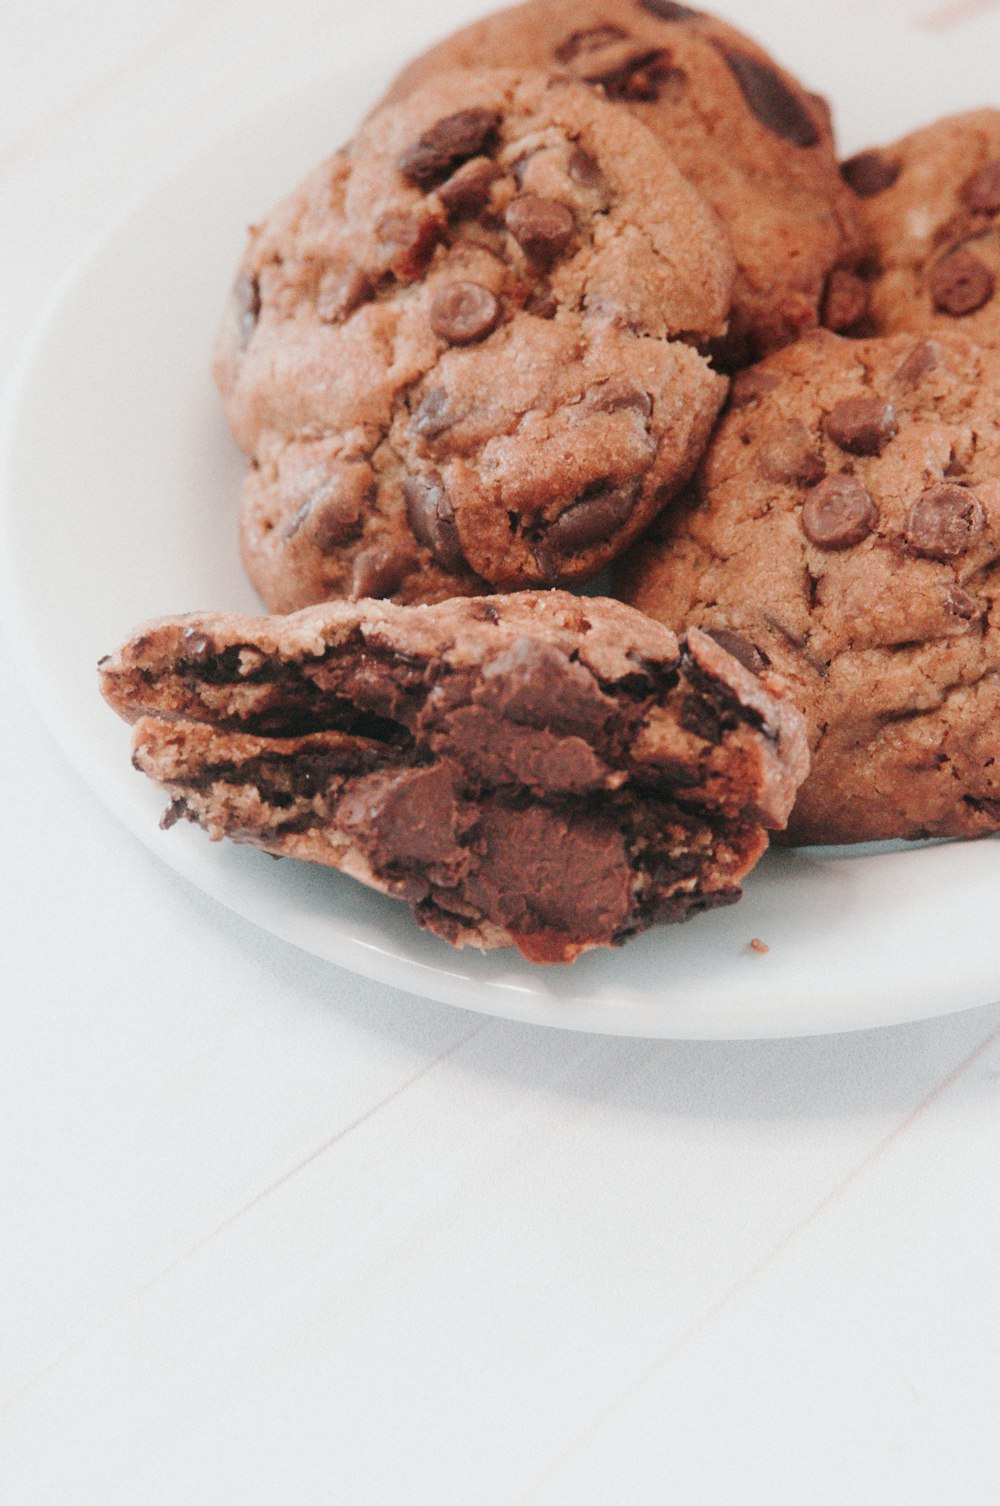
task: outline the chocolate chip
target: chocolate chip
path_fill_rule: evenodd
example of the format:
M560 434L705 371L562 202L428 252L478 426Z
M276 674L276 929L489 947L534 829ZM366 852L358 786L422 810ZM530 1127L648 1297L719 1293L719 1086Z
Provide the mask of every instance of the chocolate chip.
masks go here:
M960 189L960 196L969 208L976 212L990 215L1000 213L1000 160L994 160L969 177Z
M871 198L890 188L898 180L902 164L887 157L877 150L866 150L842 162L840 170L844 181L860 198Z
M366 462L338 464L326 477L318 470L307 474L308 493L284 531L284 540L289 542L304 530L311 543L324 555L331 555L359 533L364 510L373 500L377 490L374 472ZM303 489L301 485L298 489L300 496Z
M255 329L261 309L261 299L258 278L250 275L241 275L234 284L233 295L241 348L245 349L249 344Z
M568 245L574 234L575 222L571 211L558 201L532 194L526 194L513 199L506 212L506 226L521 247L528 259L539 264L547 265L554 261Z
M969 622L979 618L982 614L982 609L976 599L960 588L952 586L944 603L945 612L950 616L961 622Z
M934 340L925 340L916 345L904 360L894 375L893 380L902 386L909 387L917 385L923 377L935 369L939 363L943 348Z
M802 510L802 526L808 540L821 549L840 550L855 546L868 536L878 521L878 513L866 488L857 478L847 475L825 477L808 495Z
M992 272L981 260L963 248L959 248L948 255L933 268L929 280L930 290L936 309L955 317L960 317L976 311L991 299L995 290L995 282Z
M567 169L569 176L581 187L599 189L604 186L604 178L597 161L587 152L579 146L575 146L568 160Z
M439 288L433 298L429 314L431 327L438 337L454 345L466 345L483 339L494 330L500 318L501 310L499 301L489 289L473 281L457 281Z
M186 628L183 633L184 649L186 661L201 669L211 662L217 651L215 645L201 633L191 628Z
M342 322L373 296L374 288L371 278L360 268L353 263L344 269L326 274L321 281L317 301L317 316L322 322L333 323Z
M634 510L641 491L641 480L634 480L620 485L606 479L590 485L576 502L559 515L548 528L545 537L545 544L559 553L572 552L605 540L624 525Z
M696 694L689 693L683 699L680 706L679 721L682 728L708 743L717 743L721 741L723 733L722 721L717 711L708 701Z
M858 396L840 401L830 412L825 421L826 434L844 451L861 456L879 456L899 430L895 409L891 403L879 398Z
M706 629L705 633L749 671L758 676L768 667L769 661L751 641L739 634L727 629Z
M431 553L438 564L450 573L457 573L466 568L466 560L461 547L453 510L440 474L434 471L423 476L406 478L403 483L403 493L410 525L415 536Z
M359 553L354 560L349 599L356 600L363 598L386 598L396 591L414 563L412 557L389 546L376 544Z
M587 74L587 82L602 88L609 98L638 102L656 102L665 97L674 99L683 91L688 75L674 65L670 54L662 48L643 51L612 68Z
M674 0L639 0L639 7L663 20L670 22L679 22L697 18L702 13L681 4L674 3Z
M751 368L740 372L732 379L729 395L729 409L739 410L756 403L780 386L780 379L773 373L759 369Z
M397 165L404 176L417 186L426 189L448 177L462 162L480 154L495 135L501 119L497 112L485 109L468 109L439 120L399 157Z
M376 233L388 252L389 267L400 281L411 281L421 276L427 267L441 234L441 227L435 220L428 218L416 218L406 215L393 213L383 217L376 226Z
M942 483L926 489L911 509L908 521L906 537L908 545L918 555L942 561L962 556L979 540L986 528L985 513L978 499L968 488L956 484Z
M772 66L756 57L714 43L735 77L750 111L772 133L800 147L810 147L819 143L820 135L812 116L804 103L775 70Z
M825 476L825 466L814 445L812 435L801 421L793 420L788 422L768 441L761 446L756 456L758 469L767 479L781 483L813 486Z
M425 439L433 440L448 430L458 420L452 409L448 393L442 388L432 388L425 394L413 415L412 428Z
M554 49L554 56L559 62L568 63L581 54L597 51L627 39L628 33L612 23L574 32Z
M476 704L509 722L564 736L578 737L593 741L606 732L609 716L614 715L614 703L600 688L592 673L561 650L527 637L520 637L509 647L501 650L483 665L480 685L475 694Z
M457 216L477 213L485 207L489 200L491 188L498 171L494 164L487 158L478 157L467 162L440 186L438 193L440 199L450 214Z
M585 398L585 406L590 411L611 413L627 410L635 410L648 420L653 410L653 402L649 393L624 378L610 378L591 389Z
M826 328L838 333L850 329L868 317L870 310L870 291L868 285L859 277L843 268L835 268L828 277L824 293L822 312L822 323Z

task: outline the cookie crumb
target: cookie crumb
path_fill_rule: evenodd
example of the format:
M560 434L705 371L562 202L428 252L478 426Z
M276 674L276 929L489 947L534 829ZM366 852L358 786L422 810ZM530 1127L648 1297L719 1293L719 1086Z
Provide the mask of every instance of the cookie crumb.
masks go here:
M766 954L770 951L770 947L766 943L757 937L751 939L749 944L752 951L759 954Z

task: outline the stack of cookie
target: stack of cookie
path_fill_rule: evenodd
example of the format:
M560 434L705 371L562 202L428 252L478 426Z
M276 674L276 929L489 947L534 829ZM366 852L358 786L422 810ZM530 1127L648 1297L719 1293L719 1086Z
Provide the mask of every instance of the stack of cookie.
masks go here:
M808 843L969 834L1000 828L1000 646L991 619L994 562L1000 557L1000 296L1000 112L980 111L838 165L828 106L726 23L668 0L532 0L474 25L413 62L354 138L252 231L219 341L216 374L234 436L250 460L241 510L243 559L273 618L186 617L150 625L104 667L104 693L136 727L136 761L171 794L171 811L221 835L337 867L408 902L422 922L454 944L516 945L533 960L560 960L733 899L773 830ZM610 566L613 601L565 594Z

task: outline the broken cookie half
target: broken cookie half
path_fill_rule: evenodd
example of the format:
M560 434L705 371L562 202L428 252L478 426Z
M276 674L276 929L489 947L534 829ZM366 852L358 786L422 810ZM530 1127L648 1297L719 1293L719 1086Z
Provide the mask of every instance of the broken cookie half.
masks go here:
M657 923L679 921L740 898L740 882L766 849L768 829L783 828L809 763L802 720L777 679L740 663L738 643L721 644L695 628L683 639L620 603L551 592L455 600L435 606L400 607L381 602L333 603L276 619L214 614L163 619L146 626L101 666L102 691L113 708L134 726L134 763L169 793L166 825L182 817L200 824L215 841L225 837L277 854L332 866L409 904L420 923L453 944L487 949L515 945L533 962L568 962L592 947L614 945Z

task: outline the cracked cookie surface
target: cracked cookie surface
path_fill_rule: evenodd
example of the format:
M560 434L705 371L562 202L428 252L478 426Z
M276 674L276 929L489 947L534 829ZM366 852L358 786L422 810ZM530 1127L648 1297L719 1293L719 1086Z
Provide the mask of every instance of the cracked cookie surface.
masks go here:
M653 129L681 170L716 209L731 239L738 266L730 333L716 348L717 360L730 370L785 344L821 322L839 330L853 326L865 313L866 288L854 271L866 248L854 196L839 177L829 112L823 100L811 94L756 43L716 17L664 0L534 0L478 21L436 46L404 70L387 97L396 101L442 69L496 64L547 69L594 84Z
M1000 828L1000 422L1000 354L953 335L847 341L820 332L740 375L690 500L622 562L623 597L669 626L692 622L720 636L750 664L772 666L786 678L808 724L813 765L788 827L791 841L823 843L979 834Z
M354 142L318 169L253 232L219 341L215 370L233 433L250 459L242 511L242 554L251 577L271 611L287 611L332 598L391 597L407 604L506 588L584 581L642 530L691 474L709 436L727 386L695 348L725 329L733 277L732 255L715 215L642 126L582 85L498 70L438 77L402 104L370 119Z
M563 962L594 946L615 945L654 924L679 921L740 898L739 884L767 846L767 832L784 824L808 762L802 719L775 677L758 678L697 628L682 639L617 602L539 591L410 608L376 602L327 604L284 618L189 616L150 623L101 667L103 694L134 729L134 763L167 790L172 802L164 824L187 817L211 834L335 868L408 903L421 923L454 945L517 946L532 961Z
M1000 346L1000 110L983 109L944 119L889 146L862 152L843 164L843 174L859 195L878 267L870 288L870 323L877 334L901 331L958 332L983 344Z

